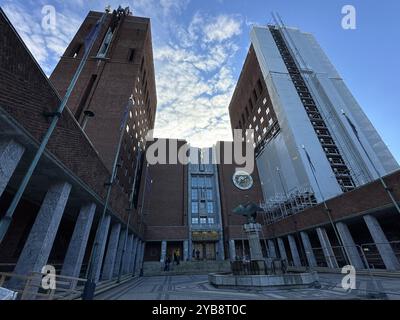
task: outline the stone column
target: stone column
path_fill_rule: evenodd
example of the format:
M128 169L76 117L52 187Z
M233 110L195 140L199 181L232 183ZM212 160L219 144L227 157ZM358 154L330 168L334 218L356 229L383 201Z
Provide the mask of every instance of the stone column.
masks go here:
M300 232L300 233L302 241L305 251L307 260L310 267L317 267L317 263L316 260L307 232L302 232L304 231Z
M5 189L10 179L23 155L25 148L21 145L15 142L15 141L11 139L9 140L1 140L0 143L0 197Z
M113 276L113 274L115 263L119 238L120 236L121 229L121 225L120 223L116 223L112 226L111 230L107 248L107 250L105 258L103 265L102 275L101 279L104 280L111 280Z
M167 241L163 240L161 243L161 251L160 262L163 263L164 263L165 259L166 259L167 245Z
M134 238L133 234L129 234L128 237L127 245L126 250L124 255L123 264L122 274L124 275L128 273L131 262L132 252L133 242L133 238Z
M301 267L301 262L297 246L295 239L293 235L288 235L288 239L291 252L294 265L294 266L299 267Z
M80 211L68 248L64 261L61 273L61 275L66 276L72 277L79 278L82 264L86 249L89 236L91 230L92 224L96 209L96 205L94 203L90 203L81 207Z
M250 251L250 259L253 261L257 261L264 260L261 247L259 235L259 231L261 230L261 225L258 223L248 223L244 225L244 229L248 239Z
M284 260L288 261L286 251L283 240L282 238L277 238L278 246L281 259Z
M183 243L183 257L184 261L188 261L189 259L189 242L188 240L184 240Z
M130 265L129 273L133 274L135 269L136 259L137 252L138 248L138 243L139 241L137 237L135 237L134 240L132 252L132 261Z
M71 189L71 185L66 182L63 182L52 185L46 194L36 218L14 270L14 273L21 275L27 275L33 272L42 272L42 268L46 265L53 246L54 240L56 236L64 211ZM7 285L11 289L17 289L24 285L19 278L11 278ZM34 299L35 291L32 291Z
M270 239L266 242L268 242L268 246L269 256L271 258L277 258L277 254L275 244L273 240L271 239Z
M391 246L379 223L375 217L370 215L365 215L363 218L376 245L380 255L385 265L388 270L400 270L400 264Z
M332 268L335 269L339 268L336 258L329 239L325 228L318 228L316 229L319 240L320 241L324 256L327 263L328 268Z
M234 239L230 239L229 242L229 249L230 257L230 261L235 261L236 259L236 254L235 241Z
M114 268L113 276L115 277L118 276L121 267L121 263L124 246L127 229L123 229L120 233L120 235L118 243L118 247L115 261Z
M140 264L140 259L142 244L142 240L139 239L138 242L136 254L135 263L135 275L138 276L139 276Z
M336 225L339 235L343 243L345 251L347 255L350 260L350 263L357 269L364 269L365 267L355 243L349 230L347 225L346 224L342 222L337 222Z
M103 220L100 224L97 231L97 241L94 245L93 252L94 256L93 257L93 278L95 282L99 282L102 265L108 234L111 221L111 216L106 215Z

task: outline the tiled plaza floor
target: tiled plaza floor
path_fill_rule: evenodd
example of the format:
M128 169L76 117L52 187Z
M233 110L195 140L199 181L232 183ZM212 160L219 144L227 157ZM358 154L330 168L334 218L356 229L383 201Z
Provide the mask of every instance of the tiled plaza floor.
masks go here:
M207 275L179 276L166 276L144 277L136 279L121 286L98 296L97 299L118 300L274 300L278 299L307 300L366 299L365 293L366 281L370 279L367 277L357 277L357 287L362 289L358 291L346 292L341 286L341 275L327 274L320 274L321 288L285 289L253 290L239 290L216 288L209 284ZM377 281L379 286L389 293L388 298L393 299L400 299L400 279L380 278Z

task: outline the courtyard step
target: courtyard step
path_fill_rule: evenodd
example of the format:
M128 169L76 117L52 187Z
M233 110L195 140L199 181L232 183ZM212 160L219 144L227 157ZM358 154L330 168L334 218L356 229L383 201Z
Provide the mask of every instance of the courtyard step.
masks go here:
M157 262L144 262L143 267L143 275L146 276L169 275L186 275L205 274L219 272L230 272L230 262L227 260L223 261L188 261L182 262L178 265L174 264L170 264L170 271L164 271L164 264Z

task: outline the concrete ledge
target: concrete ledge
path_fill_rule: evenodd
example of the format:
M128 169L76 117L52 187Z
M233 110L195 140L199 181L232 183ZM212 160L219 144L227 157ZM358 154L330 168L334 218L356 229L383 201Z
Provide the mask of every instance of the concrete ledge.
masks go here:
M311 272L307 273L292 273L281 275L246 275L236 276L231 274L225 273L217 273L209 274L208 277L210 283L217 287L275 287L289 287L310 286L318 283L318 276L317 272Z

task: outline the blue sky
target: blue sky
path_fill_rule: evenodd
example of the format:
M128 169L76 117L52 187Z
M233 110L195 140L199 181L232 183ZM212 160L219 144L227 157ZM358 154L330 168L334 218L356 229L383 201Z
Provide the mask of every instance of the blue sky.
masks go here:
M252 24L265 24L272 21L270 11L278 11L288 25L313 33L378 131L395 156L400 162L399 118L400 114L398 106L400 99L398 72L400 68L399 51L400 47L398 21L400 10L400 0L328 0L137 0L131 1L57 0L0 0L1 5L46 73L50 74L58 60L89 10L103 10L108 3L115 8L120 4L131 7L136 15L149 16L152 20L153 47L155 60L158 101L158 112L156 120L156 135L162 137L187 138L193 145L208 146L219 140L231 139L228 111L228 105L249 46L249 32ZM341 26L341 8L347 4L355 5L357 16L357 30L344 30ZM41 27L43 5L53 5L57 13L56 31L44 31Z

